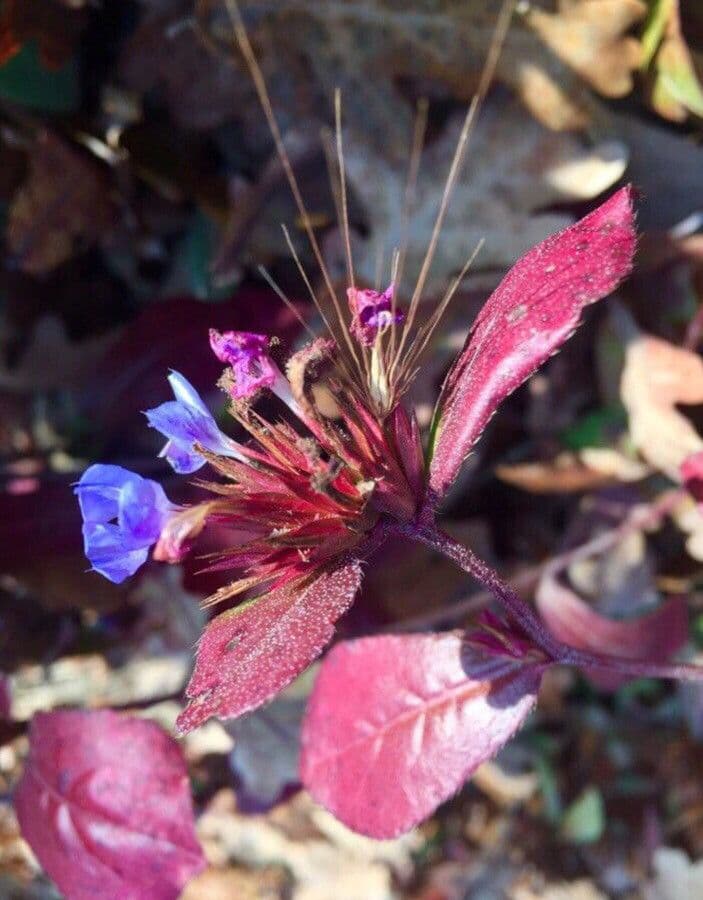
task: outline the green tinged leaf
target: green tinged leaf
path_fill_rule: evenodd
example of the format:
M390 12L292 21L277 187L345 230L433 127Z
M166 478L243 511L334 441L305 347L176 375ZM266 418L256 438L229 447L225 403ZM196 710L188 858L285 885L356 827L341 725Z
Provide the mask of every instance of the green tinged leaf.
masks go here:
M75 58L70 59L62 68L52 71L45 68L40 61L37 47L34 42L29 42L13 58L0 68L0 97L29 108L52 113L67 113L75 111L80 106L80 90L78 64Z
M560 829L561 837L570 843L579 845L593 843L599 840L604 832L605 824L605 809L602 796L599 790L593 786L585 789L569 807L563 817Z
M703 89L698 78L689 53L683 41L672 41L665 42L657 58L657 86L659 90L664 91L676 102L698 116L703 117Z
M608 406L594 411L581 418L572 426L562 432L560 436L563 444L569 449L576 451L589 447L603 447L612 445L613 435L627 426L627 416L623 406Z
M641 40L642 52L641 69L646 70L649 66L663 37L666 26L674 6L674 0L650 0L650 11L643 28Z
M190 284L194 296L204 300L219 300L227 298L232 294L234 284L226 284L222 286L216 286L213 280L211 266L216 245L216 225L203 213L199 210L195 215L186 237L184 251Z

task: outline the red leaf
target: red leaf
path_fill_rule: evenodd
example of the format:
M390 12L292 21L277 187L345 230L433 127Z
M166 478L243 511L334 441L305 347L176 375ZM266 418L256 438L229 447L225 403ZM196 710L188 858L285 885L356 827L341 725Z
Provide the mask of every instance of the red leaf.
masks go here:
M181 733L186 733L212 717L233 718L260 706L291 682L317 657L333 636L335 622L350 606L361 583L361 566L356 560L330 572L322 574L306 587L293 586L281 588L261 598L223 613L210 623L199 643L195 669L186 692L191 701L179 717L177 725Z
M627 620L612 620L598 613L565 584L557 580L555 576L547 575L541 580L536 593L536 603L542 619L555 637L574 648L613 656L657 662L666 662L688 639L688 616L687 605L683 597L675 596L651 613ZM619 675L598 670L590 670L586 673L594 683L604 689L614 689L629 679Z
M610 293L630 271L635 247L635 236L631 189L627 187L619 191L597 209L572 226L538 244L516 263L488 300L477 317L466 345L449 373L440 397L429 483L435 498L441 498L455 478L461 465L501 402L539 367L575 330L585 307Z
M314 798L354 830L378 839L395 837L430 815L439 804L455 793L480 764L493 756L516 731L535 704L543 664L530 664L469 649L457 633L439 635L387 636L338 644L324 660L309 703L302 738L301 779Z
M61 892L75 900L176 900L186 882L205 867L205 860L194 833L193 814L187 772L179 746L154 723L105 711L60 711L35 715L30 732L30 755L13 798L22 833Z

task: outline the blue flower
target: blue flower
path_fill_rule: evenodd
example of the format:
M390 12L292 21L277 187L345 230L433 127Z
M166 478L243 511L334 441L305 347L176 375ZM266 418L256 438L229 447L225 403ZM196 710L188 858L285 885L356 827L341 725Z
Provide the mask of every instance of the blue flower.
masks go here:
M177 473L186 474L194 472L204 465L205 460L193 447L197 443L216 454L243 459L234 442L219 429L212 415L193 386L180 374L174 371L167 377L176 399L145 412L150 426L161 432L168 440L161 453Z
M169 501L160 485L121 467L113 465L94 464L85 471L75 488L84 522L83 533L85 554L95 570L114 583L120 583L135 572L147 559L150 547L157 541L164 526L176 509Z

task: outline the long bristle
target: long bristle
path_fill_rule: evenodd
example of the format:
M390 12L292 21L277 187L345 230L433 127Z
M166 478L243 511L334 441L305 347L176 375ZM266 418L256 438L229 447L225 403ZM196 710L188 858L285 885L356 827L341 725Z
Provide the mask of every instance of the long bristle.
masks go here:
M263 265L258 265L257 269L262 276L288 309L291 311L303 327L312 338L316 337L315 333L310 327L300 312L276 282L273 277Z
M323 322L325 327L332 338L337 342L337 335L328 319L324 310L317 297L311 282L296 250L289 232L285 225L281 225L282 230L287 244L300 275L305 284L309 294ZM354 381L356 380L344 356L340 354L340 363L345 374ZM357 364L357 369L361 370L361 366Z
M500 10L493 36L477 89L467 110L455 151L449 170L430 240L411 299L407 317L394 363L399 359L413 326L426 281L432 264L451 195L458 178L478 112L492 82L505 38L508 31L516 0L504 0Z
M468 107L447 176L430 239L411 297L407 314L398 338L395 323L398 296L401 289L408 239L408 223L414 201L428 114L427 101L419 102L415 121L401 221L401 242L392 259L392 280L395 287L392 298L392 324L388 334L382 335L371 358L382 365L392 395L385 400L389 407L393 398L404 392L404 380L408 379L477 252L478 246L462 271L453 281L434 313L417 333L413 333L421 299L434 258L451 196L458 179L478 112L492 82L517 0L503 0L477 89ZM295 263L325 326L339 346L340 365L354 389L372 385L373 373L368 351L363 345L357 348L318 243L276 119L264 77L250 42L237 0L225 0L235 37L251 75L280 159L327 292L334 308L337 327L333 327L316 295L287 230L284 234ZM345 258L349 287L355 287L342 130L341 92L337 89L334 96L336 147L336 172L333 153L325 146L332 190L344 243ZM293 306L266 272L266 279L286 305ZM337 336L337 329L341 334L341 343ZM404 359L403 353L410 340Z
M237 0L224 0L230 17L235 38L249 70L278 153L312 250L336 313L347 348L353 357L356 357L356 351L338 298L312 226L309 214L306 207L282 137L272 105L264 76L250 42Z
M342 135L341 112L341 90L337 88L334 95L335 123L336 144L341 194L342 218L344 242L347 267L348 281L350 287L355 287L355 282L352 253L348 210L345 167Z
M427 323L416 334L409 348L397 375L399 382L409 377L409 372L415 366L440 322L446 310L484 243L484 239L481 239L476 246L453 281Z

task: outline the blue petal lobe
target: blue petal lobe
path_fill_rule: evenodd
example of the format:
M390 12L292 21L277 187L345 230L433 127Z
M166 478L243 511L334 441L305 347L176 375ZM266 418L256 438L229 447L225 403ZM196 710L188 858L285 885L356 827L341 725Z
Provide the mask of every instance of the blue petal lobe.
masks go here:
M192 384L181 374L173 370L168 376L168 380L175 396L176 400L186 405L193 407L205 415L210 416L208 408Z
M176 473L181 474L190 474L200 469L205 463L205 459L198 453L191 449L191 445L184 445L171 439L164 447L160 454L160 456L166 459Z
M149 545L142 544L127 536L115 525L92 523L86 523L83 528L84 547L86 556L96 571L117 585L135 573L148 557Z
M142 479L136 474L119 466L100 464L94 464L85 471L74 489L77 496L84 521L91 522L107 523L118 515L120 492L126 484L138 483Z

